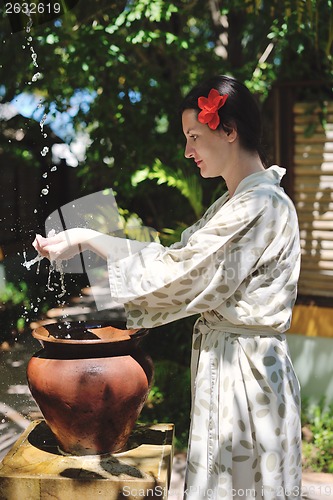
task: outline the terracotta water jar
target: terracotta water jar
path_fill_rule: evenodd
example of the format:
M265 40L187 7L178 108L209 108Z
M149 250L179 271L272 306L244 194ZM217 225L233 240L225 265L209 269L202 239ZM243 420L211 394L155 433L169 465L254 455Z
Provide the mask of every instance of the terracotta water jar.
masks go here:
M147 330L126 330L121 324L121 328L104 323L84 322L68 322L47 325L33 330L33 336L41 342L43 348L30 359L27 368L27 378L32 395L38 404L47 424L53 433L62 451L71 454L80 455L114 453L123 449L147 398L153 374L153 366L151 358L141 349L140 342Z

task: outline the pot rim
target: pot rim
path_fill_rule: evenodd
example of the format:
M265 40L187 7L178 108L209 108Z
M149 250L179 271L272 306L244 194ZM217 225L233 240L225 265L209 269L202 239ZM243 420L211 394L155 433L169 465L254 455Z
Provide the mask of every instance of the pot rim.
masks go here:
M32 332L32 336L43 343L45 342L57 344L87 345L96 344L102 344L117 343L137 339L147 334L149 330L145 328L133 329L120 328L112 325L112 321L86 321L71 321L51 323L35 328ZM78 339L64 336L69 334L82 330L82 335L87 332L94 335L98 338ZM113 322L119 324L125 325L125 322ZM57 333L63 336L55 336Z

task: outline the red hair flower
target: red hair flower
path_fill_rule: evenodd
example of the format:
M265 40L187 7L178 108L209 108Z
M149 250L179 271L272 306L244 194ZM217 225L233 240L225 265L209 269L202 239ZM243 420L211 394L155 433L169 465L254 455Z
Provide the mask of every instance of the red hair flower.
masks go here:
M209 91L208 98L204 97L198 97L198 107L202 110L198 115L198 121L203 124L207 124L211 130L215 130L220 123L220 119L218 111L225 103L228 97L228 94L220 95L218 91L214 88Z

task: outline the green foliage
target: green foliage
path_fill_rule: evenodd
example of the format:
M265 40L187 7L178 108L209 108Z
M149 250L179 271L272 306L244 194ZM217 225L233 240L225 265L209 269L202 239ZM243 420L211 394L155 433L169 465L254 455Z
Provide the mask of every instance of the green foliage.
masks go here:
M306 427L310 430L312 437L310 442L303 441L303 466L316 472L324 472L333 473L333 465L332 461L333 449L333 403L327 406L324 396L317 405L309 405L308 401L303 400L302 421L302 426Z
M165 246L169 246L174 243L180 241L182 232L186 229L187 225L183 223L179 223L177 227L175 229L167 228L163 228L162 232L160 232L160 237L161 243L165 245Z
M182 195L188 200L197 219L201 216L203 211L202 194L202 189L197 176L193 174L189 174L183 170L179 168L176 171L165 165L158 159L156 159L152 167L146 167L142 170L138 170L132 177L132 185L135 187L141 182L147 179L156 180L158 184L166 184L171 187L174 187L179 190Z
M22 333L25 330L27 313L31 308L29 296L29 290L28 286L25 282L21 282L18 286L9 282L5 286L0 292L0 308L2 329L2 333L0 337L0 340L8 340L14 338L18 333Z
M5 286L0 292L0 301L2 304L9 303L9 302L15 305L22 304L27 307L29 303L28 295L27 297L28 291L28 286L25 282L21 282L17 288L13 283L8 282Z
M184 450L187 446L190 418L190 405L191 401L190 382L190 362L192 333L194 318L192 317L152 329L144 341L144 348L151 356L154 362L155 370L153 385L147 403L140 416L142 422L167 422L175 424L175 445L178 450Z
M123 231L125 236L130 239L134 239L138 241L146 242L155 241L159 242L159 237L157 231L151 228L144 226L141 218L137 214L129 213L129 210L119 208L120 219L122 222Z
M86 213L85 218L90 228L105 234L109 234L120 237L126 237L130 239L134 239L145 242L155 241L159 241L157 230L144 226L142 219L135 213L131 213L129 210L114 206L114 204L103 200L103 205L95 205L94 209L94 213ZM110 220L112 220L112 230L110 230ZM105 194L109 195L109 190L105 190ZM111 199L113 203L113 195Z
M190 407L190 369L170 360L164 360L155 362L155 380L146 405L141 415L140 419L145 422L152 422L156 423L160 422L171 423L175 423L175 435L176 439L175 444L176 448L180 450L185 449L187 445L189 427Z

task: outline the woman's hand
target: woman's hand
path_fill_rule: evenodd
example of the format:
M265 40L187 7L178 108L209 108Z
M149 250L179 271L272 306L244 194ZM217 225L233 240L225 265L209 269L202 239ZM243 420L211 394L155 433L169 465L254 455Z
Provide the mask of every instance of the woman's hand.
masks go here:
M83 228L72 228L49 237L45 238L40 235L37 235L32 245L37 251L41 255L48 258L50 261L65 260L70 259L87 248L86 246L87 240L93 237L91 232L95 233L96 232Z

